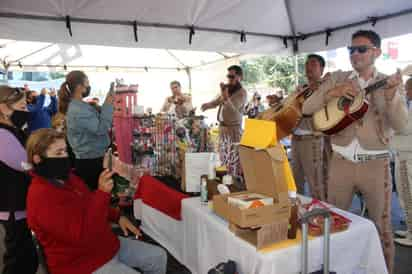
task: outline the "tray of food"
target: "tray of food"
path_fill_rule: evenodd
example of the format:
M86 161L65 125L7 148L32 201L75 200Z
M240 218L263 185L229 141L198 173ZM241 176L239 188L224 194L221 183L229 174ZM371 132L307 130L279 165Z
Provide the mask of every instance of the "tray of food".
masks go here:
M350 225L351 220L340 214L334 211L326 204L318 200L313 199L311 203L305 204L302 205L299 210L299 215L302 216L306 212L310 211L316 208L321 208L326 209L330 212L331 216L331 228L330 232L333 233L344 231L348 229ZM309 223L309 235L317 237L323 235L324 217L319 216L312 219Z

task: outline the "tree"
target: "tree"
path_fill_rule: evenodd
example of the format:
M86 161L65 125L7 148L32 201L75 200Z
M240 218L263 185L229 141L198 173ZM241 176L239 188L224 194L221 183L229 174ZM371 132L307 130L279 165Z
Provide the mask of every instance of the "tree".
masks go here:
M277 87L287 92L291 92L295 90L295 57L293 56L284 57L268 56L264 56L256 58L241 61L241 66L244 71L244 81L246 86L254 85L260 83L265 83L272 87ZM304 72L304 64L306 57L305 55L298 55L298 66L299 84L305 83Z
M242 67L243 73L243 81L247 86L255 84L259 82L260 80L260 74L261 72L259 64L253 60L247 61L246 60L242 60L241 62L240 60L240 66Z
M65 74L61 72L50 72L50 78L54 80L56 79L60 79L65 77Z

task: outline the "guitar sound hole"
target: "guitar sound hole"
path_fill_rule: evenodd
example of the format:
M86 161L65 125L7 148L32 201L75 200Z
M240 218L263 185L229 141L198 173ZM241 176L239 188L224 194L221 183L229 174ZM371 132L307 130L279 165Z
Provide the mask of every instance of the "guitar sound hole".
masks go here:
M353 103L353 100L349 99L345 97L341 97L338 102L338 109L342 111L346 108L350 107Z

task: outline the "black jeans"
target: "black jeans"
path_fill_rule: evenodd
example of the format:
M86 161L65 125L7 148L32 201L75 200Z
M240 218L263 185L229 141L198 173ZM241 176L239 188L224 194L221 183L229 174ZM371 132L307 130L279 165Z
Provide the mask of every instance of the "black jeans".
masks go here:
M94 159L75 159L74 168L75 166L75 173L81 178L82 178L91 190L96 190L98 185L98 180L100 175L103 170L103 158L98 158Z
M16 221L13 214L12 213L8 221L0 221L5 230L5 236L4 240L5 246L5 253L3 257L3 264L2 274L36 274L38 267L38 260L36 250L33 242L31 233L27 225L26 219Z

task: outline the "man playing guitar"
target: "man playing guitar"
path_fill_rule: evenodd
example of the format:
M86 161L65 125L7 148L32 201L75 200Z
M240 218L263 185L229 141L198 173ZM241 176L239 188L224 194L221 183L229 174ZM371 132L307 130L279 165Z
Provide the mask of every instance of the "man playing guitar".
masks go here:
M400 131L407 126L408 115L406 105L402 94L401 78L399 72L388 78L386 86L365 97L369 102L369 107L363 118L331 136L333 155L330 163L327 187L328 187L328 202L342 209L346 210L350 208L355 189L360 191L365 198L369 216L375 223L379 232L389 273L393 273L394 248L391 223L391 197L392 187L389 160L389 148L392 131ZM323 83L316 92L304 102L302 110L304 114L310 115L320 110L330 101L334 98L343 96L349 99L353 99L369 85L385 78L385 76L377 71L374 65L375 61L381 54L381 40L378 34L369 30L360 30L352 35L352 45L348 47L351 63L354 71L345 72L339 71L331 74L330 78Z
M328 148L328 137L314 131L312 124L312 117L307 115L302 117L297 127L294 129L292 137L292 168L298 191L299 194L304 194L304 185L305 179L309 186L310 192L312 197L321 200L326 200L324 172L328 158L324 150L331 151ZM325 61L322 56L314 54L309 54L305 64L305 71L308 82L308 84L298 88L297 92L305 92L304 97L308 98L318 89L325 66Z

